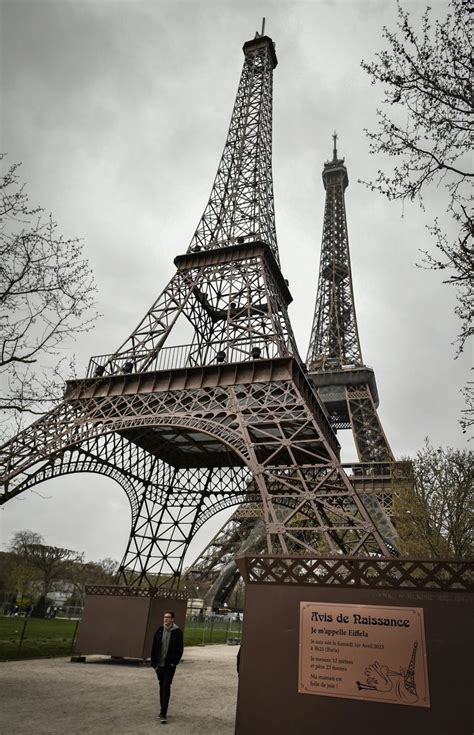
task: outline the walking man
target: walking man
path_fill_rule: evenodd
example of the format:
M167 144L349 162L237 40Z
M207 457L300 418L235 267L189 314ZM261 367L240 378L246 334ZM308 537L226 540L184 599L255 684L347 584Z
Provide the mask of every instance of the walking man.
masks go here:
M167 724L167 713L170 696L170 690L176 667L181 659L183 652L183 634L181 630L174 622L174 612L170 611L164 612L163 625L158 628L154 635L151 656L151 665L155 670L158 678L160 691L160 719L162 724Z

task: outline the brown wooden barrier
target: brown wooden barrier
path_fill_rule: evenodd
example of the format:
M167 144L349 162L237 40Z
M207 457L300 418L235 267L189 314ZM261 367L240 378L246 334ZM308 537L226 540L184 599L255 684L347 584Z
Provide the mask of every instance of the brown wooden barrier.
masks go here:
M248 555L237 560L246 588L236 725L236 735L345 735L349 733L375 735L472 735L473 598L474 566L466 562L334 557L320 559L272 557L256 557ZM379 686L374 670L389 675L383 686ZM410 638L406 632L410 625L414 628Z
M176 624L183 629L185 624L187 600L188 596L186 592L168 590L159 588L154 590L109 585L87 587L83 616L75 646L75 655L98 654L139 659L149 658L153 634L158 626L162 624L163 614L166 610L174 610Z

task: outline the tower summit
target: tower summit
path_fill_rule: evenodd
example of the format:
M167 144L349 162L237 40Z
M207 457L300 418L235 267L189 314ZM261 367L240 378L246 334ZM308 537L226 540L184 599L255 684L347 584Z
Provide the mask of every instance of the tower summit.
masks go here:
M219 248L241 242L262 241L268 244L277 262L279 261L275 224L273 188L271 159L272 151L272 120L273 70L277 65L275 46L271 38L263 34L265 26L262 22L262 33L244 44L243 49L245 58L227 138L207 205L191 241L188 251Z

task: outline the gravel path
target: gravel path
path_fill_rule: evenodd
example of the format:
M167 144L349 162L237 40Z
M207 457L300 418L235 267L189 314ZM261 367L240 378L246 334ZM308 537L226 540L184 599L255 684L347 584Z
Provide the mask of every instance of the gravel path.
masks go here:
M11 735L21 735L32 732L36 735L108 735L146 735L157 732L169 732L178 735L234 735L237 686L236 661L237 647L222 645L186 648L173 682L168 724L162 726L158 719L158 684L155 673L147 666L112 662L108 659L90 656L87 663L71 664L68 658L48 659L0 663L0 678L2 731Z

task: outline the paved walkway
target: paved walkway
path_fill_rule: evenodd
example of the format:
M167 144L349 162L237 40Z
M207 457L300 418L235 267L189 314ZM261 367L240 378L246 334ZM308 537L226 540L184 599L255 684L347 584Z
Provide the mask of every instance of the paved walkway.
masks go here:
M224 645L186 648L173 683L168 725L161 725L158 719L158 685L155 673L147 666L111 662L97 657L91 663L71 664L68 659L60 658L0 663L0 679L2 732L12 735L24 735L31 732L38 735L147 735L158 732L168 732L177 735L234 735L234 728L237 688L236 659L237 647Z

